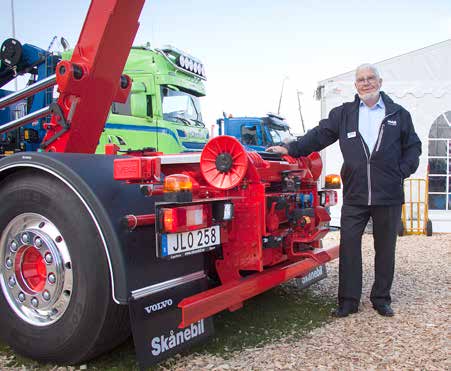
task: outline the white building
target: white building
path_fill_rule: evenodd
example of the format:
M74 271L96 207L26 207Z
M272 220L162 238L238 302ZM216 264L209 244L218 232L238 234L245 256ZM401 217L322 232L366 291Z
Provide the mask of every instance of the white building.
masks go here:
M397 103L402 105L411 113L416 131L422 142L422 154L419 168L412 178L429 178L428 202L429 208L429 217L432 221L434 232L451 232L451 72L451 39L415 51L391 58L374 64L378 67L383 81L382 89ZM321 102L321 112L322 118L327 117L330 110L346 101L353 101L355 92L354 84L355 70L321 81L318 86L317 95ZM343 160L337 143L324 150L323 158L325 163L323 174L339 173ZM332 218L331 225L339 225L340 207L334 207L332 211ZM425 197L413 194L413 199L425 201Z

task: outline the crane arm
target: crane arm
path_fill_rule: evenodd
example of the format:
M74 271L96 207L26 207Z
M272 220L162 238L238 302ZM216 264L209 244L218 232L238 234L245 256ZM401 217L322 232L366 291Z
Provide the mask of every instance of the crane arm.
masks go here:
M52 110L53 114L44 139L43 147L46 151L65 152L94 153L107 118L112 101L125 102L131 87L131 79L127 76L121 76L133 41L139 26L138 19L144 4L144 0L92 0L78 41L70 61L62 61L57 65L56 74L58 88L60 93L57 103L58 107Z

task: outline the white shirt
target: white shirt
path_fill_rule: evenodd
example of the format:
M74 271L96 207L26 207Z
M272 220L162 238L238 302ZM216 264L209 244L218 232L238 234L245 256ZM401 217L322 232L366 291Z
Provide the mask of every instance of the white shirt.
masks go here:
M378 137L379 131L380 126L382 121L385 116L385 105L383 101L381 95L378 101L372 108L368 107L361 99L359 109L359 131L362 136L368 147L370 152L372 152Z

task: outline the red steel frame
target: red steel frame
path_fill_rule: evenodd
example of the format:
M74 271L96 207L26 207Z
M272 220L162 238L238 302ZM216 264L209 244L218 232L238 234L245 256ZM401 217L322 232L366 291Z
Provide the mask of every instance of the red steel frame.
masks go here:
M46 151L86 153L94 153L100 136L107 118L109 109L113 101L125 102L131 87L131 80L126 76L122 88L120 82L123 69L139 25L138 19L145 0L96 0L91 2L80 36L70 61L63 61L58 64L56 72L60 95L57 102L62 112L62 116L54 114L43 142L51 141L47 146ZM64 132L62 124L62 120L66 121L70 128Z

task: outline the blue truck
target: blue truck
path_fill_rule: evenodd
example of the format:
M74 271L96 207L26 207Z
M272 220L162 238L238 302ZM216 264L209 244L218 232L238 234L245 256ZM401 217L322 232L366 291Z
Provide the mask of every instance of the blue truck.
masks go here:
M225 114L224 117L217 120L218 130L218 135L228 135L236 138L249 149L257 151L263 151L270 146L282 144L295 139L295 136L290 132L290 128L287 122L280 116L270 113L263 117L227 117Z
M17 39L9 38L4 41L0 48L0 98L7 96L13 92L3 87L15 79L19 76L29 74L30 78L27 85L30 85L54 74L56 65L62 57L58 55L30 44L21 44ZM0 154L10 154L19 151L34 151L38 149L45 133L44 124L48 122L49 118L44 117L22 127L17 128L0 135ZM50 104L53 99L53 88L51 87L38 93L31 99L27 99L19 101L1 110L0 111L0 124L10 122L23 116L28 113L32 113Z

